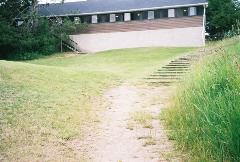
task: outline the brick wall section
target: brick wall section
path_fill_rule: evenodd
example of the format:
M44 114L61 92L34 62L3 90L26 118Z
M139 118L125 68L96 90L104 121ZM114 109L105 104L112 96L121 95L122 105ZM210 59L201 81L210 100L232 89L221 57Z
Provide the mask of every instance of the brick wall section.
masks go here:
M120 32L139 31L150 30L169 29L179 28L196 27L202 27L203 25L203 17L201 16L193 16L195 17L191 17L171 18L160 19L150 20L138 21L122 22L112 23L94 24L90 24L87 28L87 30L80 32L83 33L107 33Z

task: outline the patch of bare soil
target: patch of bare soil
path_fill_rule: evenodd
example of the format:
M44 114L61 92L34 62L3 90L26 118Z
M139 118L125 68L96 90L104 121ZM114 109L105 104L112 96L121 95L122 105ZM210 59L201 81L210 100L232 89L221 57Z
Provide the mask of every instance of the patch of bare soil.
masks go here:
M84 161L103 162L148 162L171 161L181 161L181 158L174 148L173 141L170 141L167 136L163 124L159 119L159 115L162 110L167 107L168 100L174 91L174 88L168 87L146 87L122 86L110 90L105 94L106 100L110 102L110 104L107 110L99 114L101 121L94 131L89 128L91 133L85 139L83 142L78 143L78 147L81 154L85 157Z

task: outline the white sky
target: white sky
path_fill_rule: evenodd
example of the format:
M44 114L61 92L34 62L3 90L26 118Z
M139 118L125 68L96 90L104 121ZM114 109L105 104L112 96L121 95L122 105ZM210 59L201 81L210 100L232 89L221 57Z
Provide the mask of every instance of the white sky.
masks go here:
M58 3L62 1L60 0L39 0L39 4L52 3ZM83 0L65 0L65 2L72 2L81 1L85 1Z

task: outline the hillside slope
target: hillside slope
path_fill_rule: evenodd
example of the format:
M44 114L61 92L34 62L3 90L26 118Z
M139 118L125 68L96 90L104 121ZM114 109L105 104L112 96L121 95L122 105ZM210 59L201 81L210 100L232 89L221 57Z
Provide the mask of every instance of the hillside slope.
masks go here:
M168 125L172 130L171 137L177 141L179 147L185 151L190 152L190 161L240 161L240 94L240 47L239 38L233 38L235 39L225 40L213 46L215 47L214 54L205 58L196 66L194 70L185 81L185 84L181 84L178 89L178 93L173 100L172 108L165 113L165 117Z
M140 78L144 77L145 74L153 71L168 60L191 51L193 49L183 48L145 48L141 49L134 49L111 51L94 55L76 56L58 55L28 62L18 62L0 61L0 142L0 161L54 161L58 159L65 161L78 161L82 158L76 155L76 150L72 150L66 145L66 141L84 138L84 133L86 126L91 125L98 121L96 118L97 111L102 109L104 102L101 97L104 92L111 86L118 85L122 82L135 82Z

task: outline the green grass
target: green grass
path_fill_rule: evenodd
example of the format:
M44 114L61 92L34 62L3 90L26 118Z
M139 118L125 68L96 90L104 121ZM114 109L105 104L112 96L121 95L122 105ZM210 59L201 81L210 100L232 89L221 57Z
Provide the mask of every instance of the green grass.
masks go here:
M135 81L140 78L145 76L150 72L158 68L163 64L166 63L175 56L179 56L183 54L186 55L187 52L191 52L194 48L139 48L135 49L114 50L91 55L79 56L66 58L63 56L54 57L50 58L33 61L31 63L40 65L44 65L62 67L72 68L75 70L93 71L102 72L107 72L116 75L123 80L128 79L128 81L133 80Z
M167 61L177 56L185 54L193 50L190 48L143 48L139 49L135 49L117 50L90 55L68 57L59 54L41 59L27 62L18 62L0 61L0 145L0 161L55 161L61 159L64 161L80 161L82 157L79 157L77 153L72 148L68 146L68 142L80 138L84 138L84 129L88 124L92 125L96 120L96 114L104 107L104 103L101 97L108 88L119 85L126 82L136 83L146 75L151 73L162 65Z
M218 50L216 55L208 57L195 67L195 69L185 81L185 84L178 88L178 93L173 100L172 108L163 114L167 121L167 124L172 131L170 135L176 140L180 148L191 153L189 157L190 161L240 161L240 46L239 39L236 40L229 40L221 42L222 50Z

